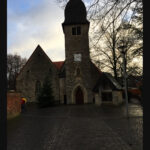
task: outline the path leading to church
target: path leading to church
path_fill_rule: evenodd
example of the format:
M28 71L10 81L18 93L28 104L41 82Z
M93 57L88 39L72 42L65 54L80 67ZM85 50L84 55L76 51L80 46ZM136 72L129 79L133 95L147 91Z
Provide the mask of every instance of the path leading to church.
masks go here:
M72 105L60 106L42 109L37 109L34 105L28 106L28 111L20 116L8 122L8 136L7 150L142 150L142 138L143 134L142 125L143 125L142 120L143 120L141 107L137 104L130 104L129 107L130 117L129 121L130 129L130 138L127 131L127 120L125 116L125 105L120 107L108 106L99 107L94 105ZM132 145L128 145L128 141L131 141Z

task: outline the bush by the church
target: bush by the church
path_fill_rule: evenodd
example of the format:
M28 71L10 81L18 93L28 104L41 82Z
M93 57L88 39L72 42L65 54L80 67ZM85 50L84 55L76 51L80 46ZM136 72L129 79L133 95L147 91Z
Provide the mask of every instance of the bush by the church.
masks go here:
M54 103L54 98L52 89L51 85L51 81L47 76L44 81L43 85L38 96L38 100L37 98L38 102L38 105L40 108L52 106Z

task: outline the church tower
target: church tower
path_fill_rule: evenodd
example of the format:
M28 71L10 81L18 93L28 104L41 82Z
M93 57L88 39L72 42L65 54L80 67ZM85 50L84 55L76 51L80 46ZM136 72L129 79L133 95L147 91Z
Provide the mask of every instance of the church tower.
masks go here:
M89 26L90 24L86 17L87 17L86 9L84 3L80 0L69 0L69 1L66 6L65 11L65 20L62 24L64 34L65 38L65 50L66 60L65 64L66 76L66 82L65 80L66 88L67 104L78 104L91 103L93 98L93 96L91 84L91 71L90 66L91 68L91 63L89 51L89 37L88 39Z

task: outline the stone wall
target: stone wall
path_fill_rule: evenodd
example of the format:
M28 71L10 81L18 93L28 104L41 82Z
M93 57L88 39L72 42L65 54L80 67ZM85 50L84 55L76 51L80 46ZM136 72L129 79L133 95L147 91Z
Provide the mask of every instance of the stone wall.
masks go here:
M21 105L20 100L21 98L20 93L12 92L8 92L7 95L7 118L9 119L14 117L20 114L21 110Z
M89 26L88 24L80 24L78 25L70 25L64 26L65 42L66 62L66 67L65 65L66 73L66 87L67 103L70 104L75 104L75 92L77 87L80 86L82 90L84 97L84 103L93 103L93 101L94 95L92 91L93 87L93 79L95 79L95 75L93 78L92 73L93 73L91 69L94 67L91 65L91 61L89 53L89 40L88 36ZM79 35L72 35L72 28L79 26L81 27L81 34ZM81 54L81 61L74 61L74 54ZM78 74L77 75L77 71L78 69L80 73Z
M107 104L119 105L123 103L122 91L120 90L113 90L109 87L107 87L107 90L103 90L105 89L101 86L99 88L99 92L97 93L95 93L95 103L96 105ZM102 99L102 94L103 92L108 93L112 93L112 100L108 101L104 101L103 97Z
M40 46L38 46L33 53L29 59L27 63L18 76L16 80L16 86L17 92L20 92L22 97L28 98L27 99L27 101L30 102L37 102L37 96L36 83L38 82L40 83L40 87L42 87L44 81L46 76L49 76L51 79L51 85L53 93L55 100L59 100L59 85L58 72L55 66L48 57L45 53Z
M102 103L101 95L97 93L95 93L95 104L100 106Z
M114 91L112 92L113 96L113 104L116 105L121 105L119 104L123 103L122 92L123 91Z
M60 91L59 95L60 93L60 103L63 104L64 104L64 95L66 95L65 86L65 78L60 78L59 81L59 85L60 89L59 87Z

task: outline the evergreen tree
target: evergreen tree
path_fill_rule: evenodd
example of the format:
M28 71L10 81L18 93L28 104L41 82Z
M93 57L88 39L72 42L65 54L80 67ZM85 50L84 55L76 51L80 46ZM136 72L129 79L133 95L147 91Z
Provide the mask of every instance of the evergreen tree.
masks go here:
M40 108L45 107L46 107L50 106L54 104L54 98L52 89L51 85L51 81L49 77L47 75L44 81L43 85L39 93L38 98L38 102L40 103L38 103Z

